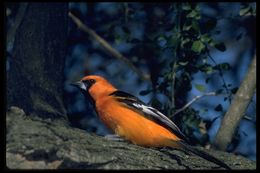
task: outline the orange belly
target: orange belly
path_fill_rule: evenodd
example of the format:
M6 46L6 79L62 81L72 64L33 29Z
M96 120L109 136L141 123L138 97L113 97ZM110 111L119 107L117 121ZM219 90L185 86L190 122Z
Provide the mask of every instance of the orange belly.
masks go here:
M171 139L179 141L180 139L167 129L150 120L146 118L134 111L123 106L116 105L114 101L109 101L111 102L102 103L106 105L100 106L104 109L97 110L99 116L102 121L112 130L121 137L125 138L135 144L148 147L159 147L168 146L168 140Z

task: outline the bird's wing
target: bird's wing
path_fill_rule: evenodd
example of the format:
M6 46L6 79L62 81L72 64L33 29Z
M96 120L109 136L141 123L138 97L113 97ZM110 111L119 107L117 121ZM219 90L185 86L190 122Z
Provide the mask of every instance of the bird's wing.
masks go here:
M185 136L175 124L168 118L156 109L147 105L136 97L132 95L122 91L118 91L118 90L114 92L110 94L110 95L114 97L119 101L123 103L129 108L140 113L146 118L157 123L166 128L172 132L181 139L187 142L187 140Z

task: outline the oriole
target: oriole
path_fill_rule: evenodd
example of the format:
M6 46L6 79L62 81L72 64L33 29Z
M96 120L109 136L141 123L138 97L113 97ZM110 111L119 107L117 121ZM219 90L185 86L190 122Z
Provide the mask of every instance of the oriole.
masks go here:
M103 123L115 133L137 145L148 147L170 147L190 152L221 166L227 169L232 169L221 161L205 152L197 149L189 145L185 142L186 137L172 121L156 109L149 106L134 96L125 92L117 90L116 88L101 76L90 75L84 77L78 82L73 84L76 86L82 91L84 95L89 97L94 105L96 112Z

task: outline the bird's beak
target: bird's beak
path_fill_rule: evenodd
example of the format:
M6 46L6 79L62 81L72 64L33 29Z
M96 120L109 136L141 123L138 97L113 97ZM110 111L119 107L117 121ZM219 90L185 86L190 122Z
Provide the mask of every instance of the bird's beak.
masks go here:
M80 81L73 83L71 83L71 85L76 87L82 90L86 91L87 89L84 83Z

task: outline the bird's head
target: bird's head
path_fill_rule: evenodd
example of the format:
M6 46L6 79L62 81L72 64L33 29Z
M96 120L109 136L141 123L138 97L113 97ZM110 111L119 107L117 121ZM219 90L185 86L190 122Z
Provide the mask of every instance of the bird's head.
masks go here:
M72 85L77 87L78 88L82 91L84 95L88 95L89 94L94 101L103 96L108 95L113 92L117 90L114 86L110 84L107 80L100 76L92 75L91 75L83 77L80 81L72 84Z

